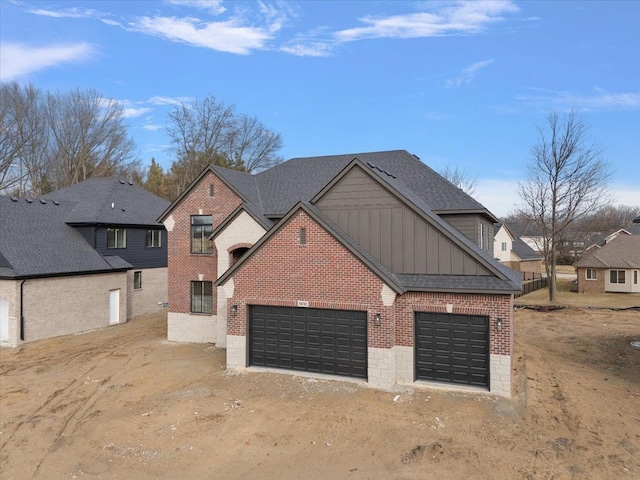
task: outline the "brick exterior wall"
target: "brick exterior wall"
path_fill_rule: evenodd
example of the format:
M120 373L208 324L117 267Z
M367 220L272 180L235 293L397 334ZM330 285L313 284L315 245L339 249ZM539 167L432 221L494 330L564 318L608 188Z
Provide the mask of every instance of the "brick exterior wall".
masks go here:
M33 279L26 280L23 287L23 306L25 342L82 332L109 326L109 290L119 290L119 323L127 322L127 272L114 273ZM10 301L9 314L9 337L7 345L16 346L20 344L19 293L21 280L15 281L2 281L0 295L4 299Z
M278 232L236 271L227 284L233 283L233 297L228 300L228 338L234 338L234 344L245 350L239 352L228 343L228 354L232 360L232 368L246 368L248 305L256 304L296 307L298 299L309 302L308 307L368 311L368 319L369 385L380 388L392 388L395 383L413 382L414 312L446 312L447 304L452 304L453 313L489 316L490 322L491 391L500 395L508 395L510 391L511 363L513 352L513 295L496 295L412 292L399 296L391 304L385 283L372 272L346 248L301 209ZM300 245L299 228L306 228L306 244ZM378 327L372 323L375 313L380 313L382 321ZM497 318L502 318L502 328L498 329L496 323ZM231 314L231 305L237 305L237 313Z
M136 269L127 272L127 280L128 284L127 293L127 320L137 316L151 313L163 310L163 303L168 301L167 288L167 267L162 268ZM142 289L134 289L134 271L142 271Z
M168 237L168 287L169 311L177 313L189 313L191 296L190 287L190 282L199 280L202 274L202 280L214 282L217 278L217 253L214 246L212 254L191 254L191 215L212 215L213 230L223 221L241 204L241 200L225 183L209 171L193 188L185 198L175 206L170 215L165 221ZM212 305L214 314L217 308L217 301L214 289ZM214 195L210 197L210 185L214 185ZM222 253L227 256L227 251Z
M233 277L235 288L232 302L228 302L230 310L232 304L238 304L238 311L233 316L228 309L228 335L247 336L247 305L256 304L264 305L297 306L297 300L309 301L309 307L335 309L368 311L368 347L390 348L395 334L394 308L383 306L381 295L383 282L367 268L348 250L304 212L300 211L290 219L288 223L257 252L243 264ZM300 246L299 235L300 228L306 228L306 244ZM373 325L373 316L377 313L381 314L382 322L380 326Z
M578 293L605 293L605 279L606 269L597 269L597 278L594 280L586 280L586 268L577 268Z

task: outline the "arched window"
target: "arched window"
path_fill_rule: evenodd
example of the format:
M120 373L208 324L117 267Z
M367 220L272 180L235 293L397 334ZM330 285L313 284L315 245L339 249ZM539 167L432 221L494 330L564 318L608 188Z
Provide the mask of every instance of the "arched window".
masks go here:
M230 266L232 266L239 261L242 257L249 249L248 247L240 247L230 252Z

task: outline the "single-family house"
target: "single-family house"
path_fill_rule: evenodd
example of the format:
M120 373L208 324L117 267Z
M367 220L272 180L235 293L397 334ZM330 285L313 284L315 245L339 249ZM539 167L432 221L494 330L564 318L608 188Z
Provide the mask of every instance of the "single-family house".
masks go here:
M499 395L510 395L513 352L513 294L521 291L521 275L493 259L493 224L497 220L487 209L405 150L292 159L255 175L209 166L160 217L168 232L169 305L168 338L175 341L212 342L226 348L227 369L274 368L283 371L352 377L377 388L391 388L397 385L438 385L473 388Z
M640 235L619 234L601 246L595 246L587 251L574 265L576 269L578 292L584 293L624 292L633 293L640 292L639 276L640 272Z
M540 278L542 271L542 257L520 238L515 237L506 224L496 224L494 227L494 257L504 265L521 273L525 280L537 278Z
M126 181L109 178L94 178L36 199L0 196L0 344L14 347L24 342L90 330L124 322L135 316L160 310L167 302L167 240L165 228L157 219L170 203Z

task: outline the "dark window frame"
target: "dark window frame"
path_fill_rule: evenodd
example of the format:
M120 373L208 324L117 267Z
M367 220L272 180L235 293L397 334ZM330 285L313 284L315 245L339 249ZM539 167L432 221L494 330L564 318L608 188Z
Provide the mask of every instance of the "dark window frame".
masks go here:
M192 215L190 221L190 254L209 254L213 253L213 247L208 238L213 232L213 219L212 215ZM207 218L210 223L205 223Z
M623 270L612 269L611 271L610 269L610 284L619 284L621 285L626 284L626 272L627 271Z
M593 268L586 268L585 271L585 279L588 280L597 280L597 269Z
M213 282L209 281L191 281L191 299L190 312L196 314L213 314Z

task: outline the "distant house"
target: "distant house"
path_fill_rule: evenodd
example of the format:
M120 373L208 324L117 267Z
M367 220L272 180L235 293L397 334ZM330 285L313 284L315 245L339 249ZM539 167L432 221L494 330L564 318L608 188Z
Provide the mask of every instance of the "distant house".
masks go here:
M515 237L508 227L504 224L496 224L494 227L494 257L499 260L502 264L517 271L522 273L525 280L533 278L539 278L542 271L542 257L526 243L522 239Z
M625 234L620 234L601 246L595 246L587 251L579 261L575 263L579 293L591 293L620 292L635 293L640 292L639 276L640 272L640 236Z
M513 222L504 223L515 239L519 239L523 242L537 254L541 256L543 255L544 245L544 236L532 222L525 224Z
M107 178L89 180L36 199L0 196L0 344L14 346L24 342L85 331L125 322L134 316L159 310L167 300L167 238L164 226L155 220L167 206L168 202L128 182Z
M483 206L404 150L292 159L255 175L209 166L161 216L169 236L169 290L168 339L178 341L214 342L227 350L227 369L268 367L301 373L326 374L357 378L374 387L388 389L400 384L416 385L434 383L442 385L473 387L499 395L510 396L513 352L513 294L521 291L521 276L493 259L493 224L497 219Z

